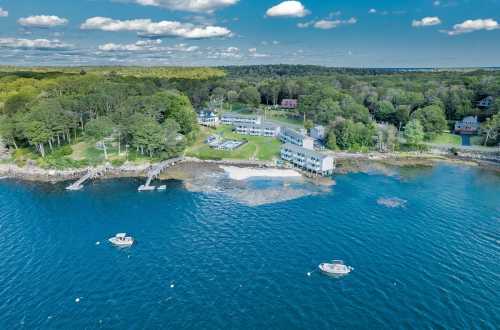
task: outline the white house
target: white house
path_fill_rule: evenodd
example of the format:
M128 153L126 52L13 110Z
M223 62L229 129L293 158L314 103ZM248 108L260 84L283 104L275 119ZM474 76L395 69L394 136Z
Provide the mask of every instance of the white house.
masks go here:
M477 133L480 127L480 125L477 119L477 116L469 116L464 118L463 117L462 121L456 121L455 124L455 132L465 134L472 134Z
M217 126L220 122L219 118L213 111L209 111L203 110L202 112L201 110L197 117L198 121L199 124L204 126L213 127Z
M233 125L242 123L255 124L261 124L262 122L262 117L258 115L247 115L235 113L224 113L221 118L221 122L224 124L229 125Z
M333 157L316 151L297 146L293 144L287 143L282 146L281 151L281 158L297 167L315 174L324 175L331 175L335 169L335 165Z
M314 139L302 133L296 131L292 129L285 127L281 129L280 138L280 140L284 143L288 143L296 145L305 148L310 149L314 149Z
M247 135L258 136L275 137L279 136L281 128L277 125L272 123L264 122L260 124L246 123L235 123L234 126L236 132L240 134Z
M326 137L326 131L324 126L318 125L317 125L310 130L310 135L313 139L318 140L324 140Z

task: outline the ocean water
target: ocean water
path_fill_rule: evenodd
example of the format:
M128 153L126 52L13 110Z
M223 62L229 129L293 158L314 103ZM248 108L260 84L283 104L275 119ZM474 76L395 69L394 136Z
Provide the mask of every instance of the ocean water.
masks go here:
M95 182L79 192L66 192L63 184L41 184L0 180L0 329L309 329L398 329L421 328L448 329L499 329L500 319L500 176L474 168L443 165L432 168L395 171L390 176L374 173L337 176L337 185L327 191L277 203L251 205L243 203L224 191L194 192L185 189L181 182L169 181L165 192L137 193L136 189L140 181L132 179ZM331 278L314 271L320 262L341 258L356 270L342 279ZM138 243L129 249L117 249L107 244L107 238L122 230L131 233ZM248 189L260 189L269 185L255 180L248 183Z

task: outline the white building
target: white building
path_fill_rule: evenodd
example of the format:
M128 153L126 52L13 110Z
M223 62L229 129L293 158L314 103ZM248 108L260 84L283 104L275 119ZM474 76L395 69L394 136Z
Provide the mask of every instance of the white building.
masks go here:
M334 160L332 156L326 155L322 153L287 143L282 146L281 151L281 158L299 168L320 175L331 175L335 168Z
M480 125L478 121L477 116L469 116L464 118L463 117L462 121L456 121L455 124L455 132L465 134L472 134L477 133L480 127Z
M233 125L242 123L253 124L261 124L262 122L262 117L258 115L247 115L235 113L224 113L221 118L221 122L224 124L229 125Z
M280 138L280 140L284 143L288 143L296 145L305 148L310 149L314 149L314 139L292 129L285 127L281 129Z
M210 127L214 127L218 125L220 121L218 116L212 111L202 111L197 115L198 123L201 125Z
M247 135L258 136L275 137L279 136L281 128L277 125L270 123L264 122L260 124L246 123L235 123L234 126L236 132L240 134Z
M324 140L326 137L326 131L324 126L318 125L317 125L310 130L310 135L313 139L318 140Z

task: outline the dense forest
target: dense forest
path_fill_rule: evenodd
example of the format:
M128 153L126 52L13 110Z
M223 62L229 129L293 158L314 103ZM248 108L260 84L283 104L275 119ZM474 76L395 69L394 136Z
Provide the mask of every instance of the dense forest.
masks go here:
M403 136L406 145L415 147L441 133L452 129L454 122L468 116L478 116L481 123L481 143L485 145L499 144L500 111L500 71L490 70L449 71L381 69L340 69L311 66L271 65L258 66L207 68L129 68L125 67L55 68L32 68L0 67L0 135L4 144L13 149L28 146L44 157L58 148L83 136L96 139L106 155L106 141L112 136L122 146L129 146L141 155L166 157L175 155L195 139L198 130L195 109L205 108L211 100L222 100L226 106L278 112L281 100L287 98L299 99L299 109L288 111L285 115L303 123L308 128L315 124L325 125L328 129L327 147L333 149L360 150L395 150ZM493 97L492 106L485 108L478 107L479 101L489 96Z

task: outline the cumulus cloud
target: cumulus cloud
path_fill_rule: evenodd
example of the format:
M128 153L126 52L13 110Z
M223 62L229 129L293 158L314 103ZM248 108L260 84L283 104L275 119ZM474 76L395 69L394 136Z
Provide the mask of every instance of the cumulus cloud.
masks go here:
M145 6L152 6L164 8L173 10L193 12L207 12L211 13L218 9L234 5L240 0L131 0L135 3Z
M60 50L69 49L73 47L73 45L64 43L57 39L51 39L53 40L45 39L34 39L12 38L0 38L0 48L25 49L48 50Z
M108 43L98 46L98 50L105 52L168 52L192 52L198 50L198 46L190 46L186 44L181 43L173 46L161 46L162 41L158 39L154 40L140 40L135 43L131 44L124 44Z
M8 17L9 13L6 9L5 11L1 6L0 9L0 17Z
M34 16L24 17L19 19L18 22L21 25L27 27L48 28L65 25L69 22L66 18L61 18L57 16L51 15L36 15Z
M467 20L459 24L454 25L452 31L444 31L449 35L456 35L478 31L483 30L491 31L492 30L500 29L500 24L496 21L492 19L478 19L474 20Z
M109 31L111 32L128 31L133 31L138 33L138 35L146 37L176 37L190 39L197 39L221 37L228 37L232 35L231 31L225 27L196 25L189 23L183 23L176 21L164 21L154 22L149 19L117 20L105 17L93 17L88 19L81 25L81 29Z
M412 25L414 27L420 27L433 26L441 24L441 21L439 17L425 17L420 20L413 20Z
M299 1L284 1L279 4L268 9L265 16L272 17L304 17L310 14L310 11L305 8L303 4Z
M348 25L355 24L357 23L357 19L353 17L347 20L320 20L314 23L314 27L318 29L321 29L326 30L335 28L339 26L340 25Z

